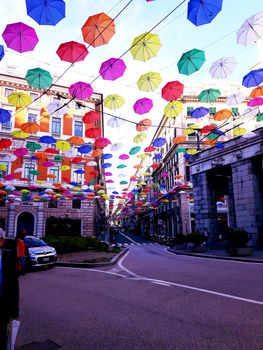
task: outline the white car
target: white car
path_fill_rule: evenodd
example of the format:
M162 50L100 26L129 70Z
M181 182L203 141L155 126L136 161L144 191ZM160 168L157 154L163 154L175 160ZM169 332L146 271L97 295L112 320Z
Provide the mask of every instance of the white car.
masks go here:
M54 265L57 259L57 254L55 248L52 247L48 245L42 240L36 237L32 236L25 236L24 241L26 245L26 248L28 252L28 261L29 267L38 267L45 266Z

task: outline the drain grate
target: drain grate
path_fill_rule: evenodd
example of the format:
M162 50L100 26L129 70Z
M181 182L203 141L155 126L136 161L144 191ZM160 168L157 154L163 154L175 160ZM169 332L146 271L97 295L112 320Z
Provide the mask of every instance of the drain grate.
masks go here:
M52 341L48 339L44 340L46 341L40 342L31 342L21 346L22 347L17 348L17 350L54 350L60 348L61 346Z

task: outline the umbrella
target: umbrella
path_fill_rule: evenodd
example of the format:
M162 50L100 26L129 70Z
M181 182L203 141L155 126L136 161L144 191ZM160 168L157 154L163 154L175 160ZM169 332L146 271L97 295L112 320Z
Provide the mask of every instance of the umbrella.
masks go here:
M59 100L54 100L48 104L47 109L50 115L58 117L63 116L66 112L67 114L68 108L67 104L64 103Z
M162 155L160 154L155 154L153 158L154 160L158 160L162 159Z
M85 132L85 137L90 138L94 138L101 137L102 132L100 128L93 127L88 129Z
M50 161L45 161L41 164L45 167L51 167L55 165L55 163Z
M90 124L94 123L100 119L100 113L96 111L90 111L86 113L85 113L82 119L82 121L86 124Z
M101 157L101 159L109 159L113 157L113 155L109 153L105 153L107 154L103 154Z
M146 130L152 125L152 121L149 119L145 119L141 120L137 125L136 123L136 131L137 131L141 132Z
M182 111L183 113L183 103L179 101L172 101L168 103L164 109L164 115L168 118L172 118L178 116Z
M8 155L4 156L3 161L12 162L16 160L17 158L18 157L13 154L6 154Z
M247 105L252 107L256 106L260 106L263 105L263 99L262 97L258 97L256 98L255 98L251 100L247 103Z
M263 68L258 68L260 69L253 70L248 73L248 74L243 77L242 85L248 88L258 86L263 82Z
M40 126L37 124L33 122L25 122L27 123L23 123L20 127L21 130L26 133L33 134L37 133L40 130Z
M123 120L118 118L119 117L114 117L110 118L107 122L107 124L109 127L116 128L117 128L123 125L124 123L124 121Z
M127 165L121 164L116 167L118 169L122 169L127 167Z
M78 136L73 136L69 138L68 141L73 144L76 145L83 145L84 143L84 139L82 137Z
M119 159L124 160L126 160L130 158L129 155L125 154L121 154L119 157Z
M211 102L216 100L221 94L220 90L216 89L215 89L209 88L211 89L206 89L201 92L198 96L198 100L202 102Z
M4 123L8 122L11 118L11 114L8 110L1 108L0 109L0 123Z
M100 166L103 168L108 168L112 166L112 164L110 163L105 163Z
M254 98L258 97L263 96L263 86L260 86L255 88L251 91L250 96Z
M250 17L246 19L244 23L242 25L237 32L237 43L243 45L249 45L254 43L259 40L262 40L263 34L263 12L261 11Z
M39 141L40 143L51 144L56 142L57 141L53 136L45 135L46 136L41 136L39 139Z
M29 134L22 132L24 131L18 130L14 130L16 131L11 132L11 136L12 134L13 138L24 139L28 137L29 135Z
M172 101L178 99L183 93L184 85L178 81L170 81L172 82L168 82L162 89L162 98L163 98L168 101Z
M72 159L72 163L75 164L81 163L83 161L83 157L77 157L79 156L75 157Z
M156 138L152 143L154 147L161 147L165 145L166 144L166 140L167 139L163 138L159 137L161 138Z
M185 138L187 137L183 135L181 136L176 137L172 140L173 144L179 144L185 142L187 138Z
M54 26L59 22L65 17L65 1L63 0L50 0L46 1L42 0L26 0L27 15L31 17L33 19L40 25L50 25Z
M79 82L72 84L69 88L69 92L72 97L75 98L82 100L83 100L90 97L92 95L93 91L93 89L90 84L83 82Z
M152 152L156 150L156 147L153 146L149 146L145 148L144 151L145 152L147 152L145 153L149 152L147 153Z
M22 147L23 148L18 148L14 151L14 155L16 155L18 157L22 157L28 153L28 150L26 148Z
M111 94L113 95L108 95L104 100L104 106L110 109L116 110L124 105L125 101L123 97L117 94Z
M115 33L115 27L114 20L106 14L103 12L89 17L81 29L84 41L94 47L96 47L102 45L107 44Z
M216 125L206 125L199 131L203 134L209 133L215 129L216 129Z
M247 132L248 131L244 128L236 127L233 131L233 136L241 136Z
M224 57L212 63L211 67L209 71L210 74L213 79L223 79L228 77L235 69L237 65L236 59L233 57Z
M121 143L116 143L112 144L112 145L110 149L112 151L116 151L120 150L123 146L123 144Z
M89 161L87 164L87 166L95 166L98 164L94 161Z
M46 148L44 152L47 153L53 154L57 154L60 152L56 149L52 148L47 148L47 150Z
M28 105L32 103L31 96L23 92L14 92L7 96L7 98L8 102L16 107L23 107Z
M73 63L79 62L84 60L88 54L89 53L85 45L81 43L79 43L75 41L69 41L71 42L67 42L60 44L56 52L62 61Z
M107 147L110 143L111 145L111 141L108 139L104 137L99 137L99 139L98 137L94 143L94 146L98 148L102 148Z
M189 75L197 71L201 68L205 61L205 55L204 51L196 49L193 49L184 53L183 53L180 59L177 64L180 75L181 74Z
M0 62L2 60L5 54L4 47L3 45L0 45Z
M133 108L134 112L141 115L147 113L152 109L153 105L153 103L151 99L147 98L144 98L137 100L133 106Z
M162 81L161 75L159 73L153 72L149 72L140 76L139 80L137 81L137 85L140 91L141 90L147 92L153 91L156 90Z
M137 144L142 142L147 138L147 134L145 133L141 133L139 134L134 137L133 142Z
M87 154L91 152L92 151L92 147L89 145L82 145L84 146L80 146L78 149L78 152L82 154Z
M38 42L38 38L34 29L34 28L31 27L21 22L17 22L17 23L8 24L5 29L2 35L3 38L6 43L7 47L12 49L21 53L23 52L32 51L35 47Z
M243 117L252 118L256 116L260 113L260 110L258 106L254 107L249 107L244 110L242 114Z
M60 140L58 141L57 141L55 145L56 145L57 150L68 151L71 147L70 143L68 141Z
M161 46L160 40L158 35L156 34L148 33L144 33L134 39L131 46L130 51L132 55L135 60L145 61L151 59L151 58L156 56Z
M219 111L214 114L213 119L217 121L221 121L224 120L228 118L232 115L232 111L228 109L223 109Z
M262 122L263 120L263 113L261 113L257 115L256 121L258 122Z
M52 84L53 79L50 73L47 71L41 68L33 68L35 69L30 69L28 70L26 75L25 78L29 85L30 86L35 88L40 89L46 88L51 86Z
M115 80L123 76L124 73L126 69L126 66L123 60L122 59L114 58L110 58L110 59L102 63L99 72L100 74L104 80Z
M223 0L191 0L188 2L188 6L187 19L197 26L198 26L210 23L217 15L222 9L222 4Z
M231 107L233 107L237 106L244 101L246 97L243 93L239 92L232 94L227 97L225 103Z
M193 118L197 118L195 119L201 118L208 114L209 112L209 108L199 107L195 108L191 113L191 117Z
M30 142L29 140L26 144L26 148L31 151L34 152L42 148L43 147L39 144L35 142Z

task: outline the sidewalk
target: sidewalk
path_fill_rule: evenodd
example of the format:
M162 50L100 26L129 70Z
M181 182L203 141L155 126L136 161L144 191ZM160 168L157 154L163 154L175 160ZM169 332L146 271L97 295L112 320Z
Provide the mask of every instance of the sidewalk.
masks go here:
M205 252L198 253L194 253L189 250L178 250L174 248L168 248L167 250L172 253L174 253L180 255L185 255L198 257L214 259L218 259L229 260L245 262L259 263L263 263L263 250L254 250L254 254L251 256L231 256L227 255L225 250L209 250Z

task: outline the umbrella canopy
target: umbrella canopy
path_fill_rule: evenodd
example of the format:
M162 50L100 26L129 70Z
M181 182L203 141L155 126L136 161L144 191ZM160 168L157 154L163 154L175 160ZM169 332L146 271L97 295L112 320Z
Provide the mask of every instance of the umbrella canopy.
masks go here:
M231 107L233 107L237 106L244 101L246 97L243 93L239 92L232 94L227 97L225 102L227 102L225 103Z
M124 160L126 160L130 158L129 155L125 154L121 154L119 157L119 159Z
M73 136L69 138L68 141L73 144L76 145L83 145L84 143L84 139L82 137L78 136Z
M117 128L123 125L124 123L124 121L123 120L116 117L114 117L110 118L107 122L107 124L109 127L116 128Z
M82 121L86 124L90 124L94 123L100 119L100 113L96 111L90 111L86 113L85 113L82 119Z
M59 22L65 17L65 1L63 0L50 0L46 1L42 0L26 0L26 2L27 14L33 19L40 25L50 25L54 26Z
M233 131L233 135L236 136L241 136L243 135L248 131L244 128L236 127Z
M259 40L262 40L263 34L263 12L261 11L250 17L246 19L244 23L242 25L237 32L236 37L237 35L237 43L241 45L249 45L254 43Z
M113 157L114 156L110 153L106 153L102 155L101 158L102 159L109 159Z
M1 108L0 109L0 123L4 123L8 122L11 118L11 114L8 110Z
M88 54L89 53L85 45L74 41L69 41L71 42L67 42L60 44L56 52L62 61L73 63L79 62L84 60Z
M4 47L3 45L0 45L0 62L2 60L5 54Z
M37 124L33 122L25 122L27 123L23 123L20 127L21 130L26 133L33 134L37 133L40 130L40 126Z
M161 91L162 93L162 98L163 98L168 101L172 101L177 99L183 94L184 86L183 84L178 81L173 81L169 82L163 87Z
M48 104L47 109L50 115L55 116L53 117L58 117L63 116L66 112L67 114L68 109L69 109L66 103L61 102L63 101L58 100L54 100Z
M31 151L34 152L42 148L42 147L39 143L33 142L28 141L26 144L26 148Z
M143 131L148 130L148 128L152 125L152 121L149 119L144 119L140 121L136 126L136 131L142 132Z
M263 98L261 97L257 97L253 99L248 102L247 105L252 107L259 106L263 105Z
M6 43L7 47L12 49L20 53L34 50L35 47L38 42L39 41L35 31L34 28L31 27L21 22L17 22L17 23L8 24L5 29L2 35L3 38Z
M203 134L209 133L215 129L216 129L216 125L206 125L199 131Z
M94 138L101 137L102 132L100 128L93 127L88 129L85 132L85 137L90 138Z
M72 97L75 98L82 100L83 100L90 97L92 95L93 91L93 89L90 84L83 82L79 82L72 84L69 88L69 92Z
M147 134L145 133L141 133L139 134L134 137L133 142L137 144L142 142L147 138Z
M104 80L112 80L112 81L122 77L126 69L126 66L123 60L122 59L114 58L110 58L110 59L102 63L99 72L100 74Z
M24 132L20 130L16 130L12 132L11 131L11 135L14 137L12 138L23 139L24 139L28 137L29 135L29 134Z
M228 118L232 115L232 111L228 109L223 109L219 111L218 111L214 114L213 119L217 121L222 121Z
M18 157L22 157L28 153L28 152L27 148L21 147L22 148L18 148L14 151L14 155L16 155Z
M203 25L211 22L217 15L222 9L222 4L223 0L191 0L188 2L188 6L187 19L197 26Z
M84 146L80 146L78 149L78 152L82 154L87 154L91 152L92 151L92 147L89 145L82 145Z
M12 144L12 140L4 138L1 138L0 141L0 148L2 149L9 148Z
M144 98L137 100L133 106L133 108L134 112L141 115L147 113L152 109L153 105L153 103L151 99L147 98Z
M242 116L246 117L247 118L252 118L256 116L260 113L260 110L258 106L254 107L249 107L244 110L242 114Z
M9 95L8 95L7 99L9 104L11 104L16 107L23 107L28 105L32 103L32 99L31 99L30 95L27 94L23 92L14 92Z
M250 96L254 98L258 97L263 96L263 86L260 86L255 88L251 91Z
M202 102L211 102L216 100L221 94L220 90L216 89L215 89L209 88L211 89L206 89L201 92L198 96L198 100Z
M212 63L211 67L209 71L210 74L213 79L223 79L228 77L235 69L237 65L236 59L233 57L224 57Z
M70 149L71 147L70 143L68 141L60 140L61 141L57 141L55 145L56 145L57 150L59 150L66 151Z
M106 14L103 12L89 17L83 26L81 30L82 30L83 40L87 43L94 47L96 47L102 45L107 44L115 33L115 27L114 20Z
M35 88L40 89L46 88L51 86L52 84L53 79L50 73L47 71L43 69L39 68L33 68L35 69L30 69L28 70L26 75L25 78L28 83L28 85Z
M171 118L170 119L179 115L183 110L183 103L179 101L172 101L168 103L164 109L164 114L167 118Z
M263 82L263 68L258 68L260 69L253 70L248 73L248 74L243 77L242 85L248 88L258 86Z
M172 140L173 144L179 144L185 142L187 138L185 137L187 136L182 135L177 137L176 137Z
M123 146L123 144L121 143L116 143L112 144L112 145L110 149L112 150L110 151L116 151L120 150Z
M135 60L145 61L148 60L157 55L161 46L160 40L158 35L156 34L149 33L145 33L141 35L140 35L134 39L131 46L130 51L132 55Z
M166 143L166 139L164 138L156 138L152 143L154 147L158 147L156 148L164 146Z
M45 135L46 136L42 136L39 138L39 142L41 143L50 144L57 142L57 141L53 136Z
M111 94L113 95L108 95L104 100L104 106L110 109L115 110L123 106L125 102L125 101L123 97L117 94Z
M181 74L189 75L197 71L201 68L205 61L205 55L204 51L196 49L193 49L184 53L183 53L180 59L177 64L180 75Z
M197 118L195 119L201 118L208 114L209 112L209 108L202 107L199 107L195 108L191 113L191 117L193 118Z
M94 143L95 147L99 148L103 148L109 146L107 145L111 144L111 141L107 138L103 137L99 137L99 139L98 137Z
M138 85L139 90L143 91L148 92L156 90L162 81L161 75L159 73L153 72L147 72L149 73L142 74L137 82L137 87Z
M141 149L141 147L139 146L134 146L136 147L132 147L129 152L130 155L134 155L138 153Z

